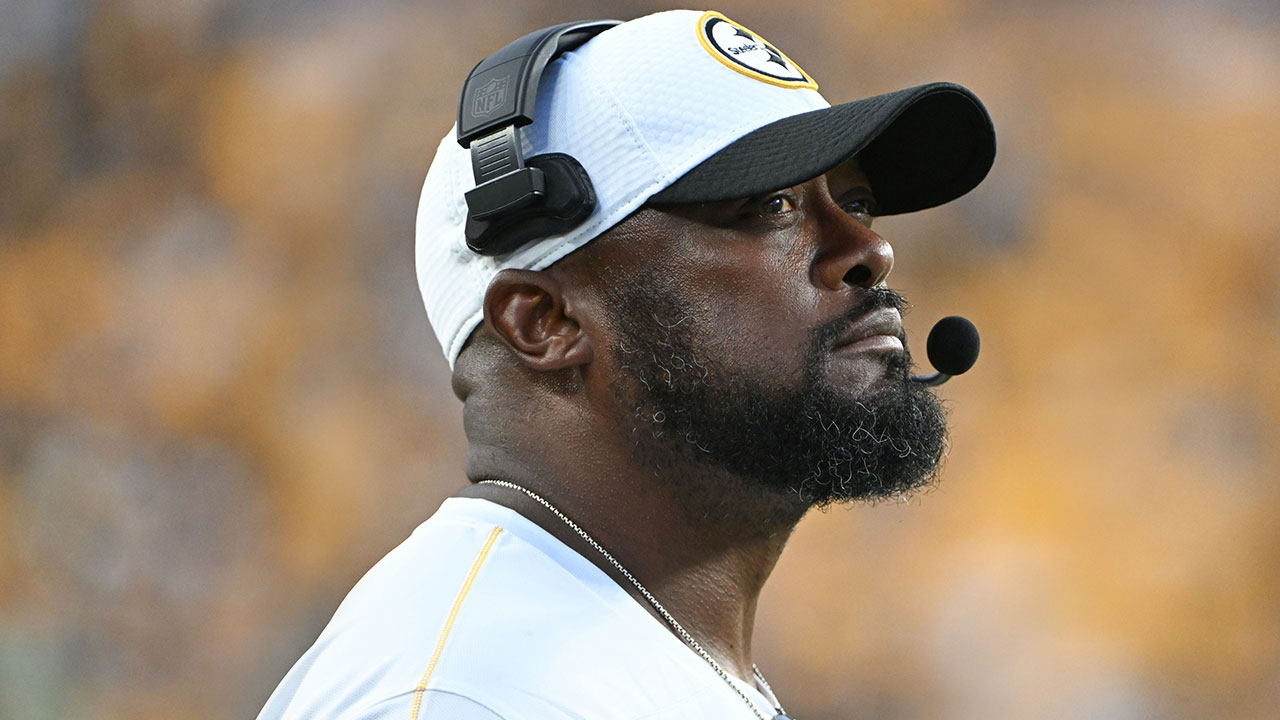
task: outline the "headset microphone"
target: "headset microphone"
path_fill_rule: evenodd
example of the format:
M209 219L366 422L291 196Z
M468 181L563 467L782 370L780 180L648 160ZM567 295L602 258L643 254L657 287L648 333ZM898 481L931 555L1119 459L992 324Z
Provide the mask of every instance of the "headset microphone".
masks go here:
M971 368L979 355L980 341L976 327L968 320L959 316L948 316L937 322L931 330L927 339L926 347L929 361L939 371L929 375L912 375L910 380L929 386L940 385L955 375L962 374Z

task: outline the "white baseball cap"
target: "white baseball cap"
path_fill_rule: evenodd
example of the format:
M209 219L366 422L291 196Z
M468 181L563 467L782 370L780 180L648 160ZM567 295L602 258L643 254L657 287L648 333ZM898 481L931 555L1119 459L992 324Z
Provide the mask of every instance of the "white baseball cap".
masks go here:
M945 203L968 192L984 178L994 161L996 135L983 104L968 89L949 83L933 83L831 107L817 91L817 84L800 67L758 35L718 13L680 10L656 13L612 27L549 64L539 84L534 122L518 131L525 157L560 152L575 158L590 176L597 204L585 221L570 232L538 240L496 258L469 250L465 235L468 208L463 194L476 186L470 155L456 140L456 126L440 143L422 190L416 225L416 263L419 284L429 318L451 367L483 317L482 302L490 281L502 268L544 269L612 227L647 202L666 203L710 202L751 196L804 183L857 155L875 190L879 215L909 212Z

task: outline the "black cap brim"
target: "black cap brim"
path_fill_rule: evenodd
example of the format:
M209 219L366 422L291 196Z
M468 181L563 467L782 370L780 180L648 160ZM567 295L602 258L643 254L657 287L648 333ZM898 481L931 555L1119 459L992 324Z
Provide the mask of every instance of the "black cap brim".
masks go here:
M933 83L791 116L760 127L726 146L649 200L656 204L701 203L748 197L804 183L857 156L872 185L879 215L892 215L934 207L959 197L978 185L990 169L995 158L995 133L991 118L978 98L966 88L950 83Z

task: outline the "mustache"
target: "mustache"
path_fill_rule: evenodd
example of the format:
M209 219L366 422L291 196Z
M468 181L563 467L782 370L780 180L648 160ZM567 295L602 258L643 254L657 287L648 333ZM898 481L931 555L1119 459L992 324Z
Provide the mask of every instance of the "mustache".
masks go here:
M843 313L815 327L811 334L812 338L811 349L831 349L839 338L854 324L868 313L884 308L891 308L903 313L910 305L903 295L891 289L882 287L874 287L865 290L854 305Z

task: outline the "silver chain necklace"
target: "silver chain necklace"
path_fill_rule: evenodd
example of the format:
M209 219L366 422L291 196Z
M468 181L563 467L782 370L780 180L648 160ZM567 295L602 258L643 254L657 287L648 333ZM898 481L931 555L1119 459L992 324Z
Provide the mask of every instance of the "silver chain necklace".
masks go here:
M680 624L642 584L610 553L579 526L543 497L522 486L504 480L482 480L477 484L493 484L522 492L552 512L596 550L627 579L658 612L676 633L680 637L736 692L760 720L770 720L742 690L732 681L727 673L720 665ZM753 675L770 695L777 714L772 720L789 720L767 681L757 666L752 664Z

